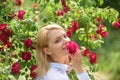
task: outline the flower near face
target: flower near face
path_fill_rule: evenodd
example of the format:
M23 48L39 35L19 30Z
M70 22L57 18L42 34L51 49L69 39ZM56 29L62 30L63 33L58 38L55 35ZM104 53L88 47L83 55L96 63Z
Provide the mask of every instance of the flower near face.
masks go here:
M29 38L28 38L24 40L24 45L28 48L32 48L33 43L31 39Z
M37 65L33 65L32 67L31 65L30 71L30 75L32 78L36 78L37 74L36 76L35 70L37 67Z
M29 52L22 52L22 59L26 61L27 61L31 59L31 53Z
M12 73L17 74L20 72L20 64L18 62L14 62L11 69Z
M89 56L89 60L92 65L94 65L97 61L97 54L95 53L91 53Z
M67 46L66 46L69 52L69 53L74 55L77 51L79 48L79 47L76 42L72 41L68 42Z
M23 10L19 10L18 13L17 18L18 16L18 20L23 20L24 19L25 11Z

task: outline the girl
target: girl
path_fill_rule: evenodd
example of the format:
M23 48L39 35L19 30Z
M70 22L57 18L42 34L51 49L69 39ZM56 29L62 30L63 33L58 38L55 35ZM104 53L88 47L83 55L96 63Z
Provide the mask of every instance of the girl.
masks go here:
M67 50L66 46L69 41L71 41L66 34L64 30L61 26L54 24L50 25L49 25L45 27L41 28L38 34L36 47L37 53L37 67L38 65L37 72L37 78L34 80L70 80L67 74L68 71L69 73L71 69L74 69L77 75L75 76L77 76L79 80L90 80L90 79L86 71L82 68L81 59L80 51L78 50L74 56L73 58L69 53L68 48ZM67 57L71 57L71 64L69 64L69 58Z

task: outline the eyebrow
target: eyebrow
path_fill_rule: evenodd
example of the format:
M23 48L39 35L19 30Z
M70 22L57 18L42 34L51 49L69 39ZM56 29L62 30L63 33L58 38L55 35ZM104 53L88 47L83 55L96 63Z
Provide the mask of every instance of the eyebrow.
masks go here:
M61 36L61 35L57 37L54 39L59 39ZM65 33L61 34L63 35L67 34Z

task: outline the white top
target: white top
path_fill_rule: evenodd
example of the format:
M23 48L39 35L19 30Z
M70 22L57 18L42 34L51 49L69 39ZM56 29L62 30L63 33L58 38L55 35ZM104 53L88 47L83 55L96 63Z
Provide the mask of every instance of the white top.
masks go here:
M65 64L55 63L52 62L50 65L50 68L47 73L42 79L38 77L39 78L34 79L37 80L70 80L66 72L68 69L68 65ZM87 72L85 71L79 74L77 74L78 79L81 80L90 80L90 79Z

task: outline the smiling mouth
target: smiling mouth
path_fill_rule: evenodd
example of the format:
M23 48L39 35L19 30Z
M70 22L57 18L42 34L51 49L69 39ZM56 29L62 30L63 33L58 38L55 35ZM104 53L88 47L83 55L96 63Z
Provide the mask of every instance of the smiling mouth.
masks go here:
M62 49L64 50L68 49L66 48L66 47Z

